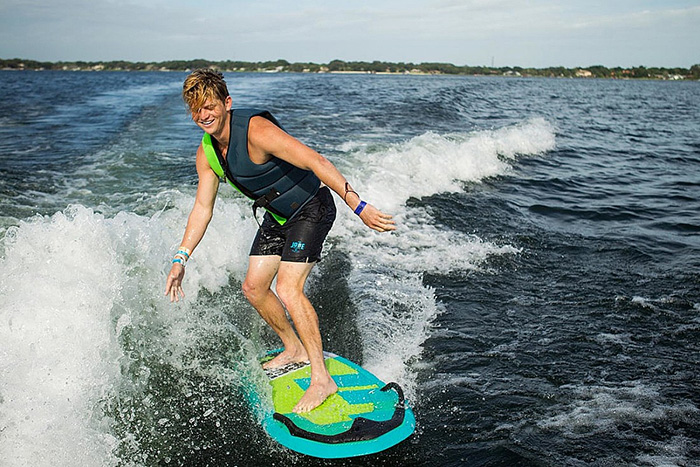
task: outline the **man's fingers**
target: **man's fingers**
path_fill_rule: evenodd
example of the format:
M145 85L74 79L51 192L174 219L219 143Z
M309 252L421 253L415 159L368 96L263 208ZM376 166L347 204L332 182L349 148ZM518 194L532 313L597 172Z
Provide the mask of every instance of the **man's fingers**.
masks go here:
M367 211L367 217L363 221L371 228L379 232L392 231L396 229L394 219L393 221L393 216L383 213L370 204L368 210L367 207L363 213Z

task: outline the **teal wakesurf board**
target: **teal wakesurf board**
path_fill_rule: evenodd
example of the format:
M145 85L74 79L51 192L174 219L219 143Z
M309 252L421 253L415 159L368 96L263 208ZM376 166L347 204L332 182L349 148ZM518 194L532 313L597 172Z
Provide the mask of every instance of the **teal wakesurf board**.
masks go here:
M321 458L344 458L372 454L392 447L410 436L415 428L415 418L403 395L403 391L397 383L385 384L374 375L353 362L332 353L324 352L325 364L339 389L318 407L305 414L296 414L291 411L310 384L310 365L306 363L295 363L265 371L271 383L274 412L264 419L263 426L270 436L285 447L300 453ZM267 362L281 351L277 350L268 353L260 362Z

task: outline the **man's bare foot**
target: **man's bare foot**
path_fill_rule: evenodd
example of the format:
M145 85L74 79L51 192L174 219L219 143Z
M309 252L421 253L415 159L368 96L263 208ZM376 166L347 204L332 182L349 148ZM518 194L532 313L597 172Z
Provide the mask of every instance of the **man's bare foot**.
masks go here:
M302 350L298 351L292 349L288 350L286 349L282 352L272 359L266 362L262 365L263 369L271 369L278 368L291 363L308 362L308 357L306 352L302 346Z
M337 392L338 387L331 377L326 382L312 382L305 393L293 409L293 413L305 413L309 412L322 404L328 397Z

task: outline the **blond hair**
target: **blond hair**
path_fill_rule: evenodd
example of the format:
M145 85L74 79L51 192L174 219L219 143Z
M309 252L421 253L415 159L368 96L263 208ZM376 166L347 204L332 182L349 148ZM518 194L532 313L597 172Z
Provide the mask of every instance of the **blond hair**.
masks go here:
M194 114L202 108L207 100L211 99L225 101L229 94L226 83L221 73L212 69L199 69L192 72L185 80L183 86L182 97L190 112Z

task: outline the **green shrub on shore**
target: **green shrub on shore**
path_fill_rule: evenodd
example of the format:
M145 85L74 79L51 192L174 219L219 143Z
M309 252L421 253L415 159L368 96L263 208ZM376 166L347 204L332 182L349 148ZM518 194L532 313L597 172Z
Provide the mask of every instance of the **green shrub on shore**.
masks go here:
M235 61L213 61L202 59L152 62L108 61L69 61L45 62L26 59L15 58L11 59L0 59L0 69L9 70L57 70L80 71L187 71L199 68L213 68L226 72L305 72L425 74L531 76L543 77L647 79L700 79L700 63L687 68L637 67L627 68L617 67L609 68L601 65L573 68L558 67L536 68L511 67L459 66L448 63L425 62L416 64L400 62L396 63L377 61L370 62L333 60L327 64L318 64L309 62L293 63L283 60L257 62Z

